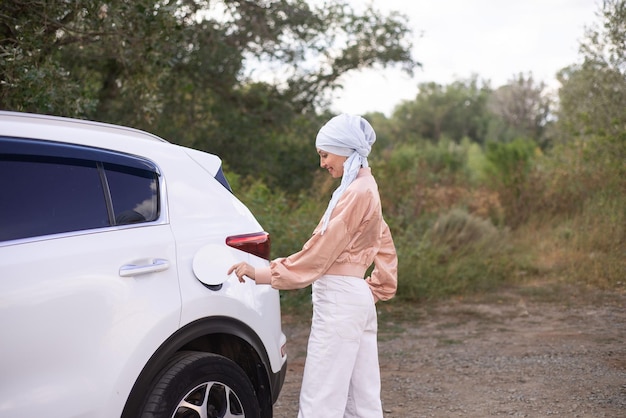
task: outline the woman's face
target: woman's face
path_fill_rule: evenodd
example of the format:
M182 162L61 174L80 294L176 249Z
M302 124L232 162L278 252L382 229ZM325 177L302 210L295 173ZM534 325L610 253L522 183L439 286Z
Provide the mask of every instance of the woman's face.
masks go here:
M333 178L338 178L342 177L343 173L343 165L347 158L345 157L330 153L320 149L316 149L320 157L320 166L328 171Z

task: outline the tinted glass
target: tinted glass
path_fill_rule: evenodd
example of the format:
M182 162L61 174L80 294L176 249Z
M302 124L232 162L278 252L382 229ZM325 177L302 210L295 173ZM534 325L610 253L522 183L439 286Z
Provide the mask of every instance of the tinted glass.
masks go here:
M158 197L158 183L157 175L151 171L111 164L104 164L107 181L111 195L113 209L115 216L116 224L128 224L155 220L159 216Z
M109 225L104 192L95 162L69 159L31 156L5 156L0 158L0 240L18 239L50 234L103 227Z

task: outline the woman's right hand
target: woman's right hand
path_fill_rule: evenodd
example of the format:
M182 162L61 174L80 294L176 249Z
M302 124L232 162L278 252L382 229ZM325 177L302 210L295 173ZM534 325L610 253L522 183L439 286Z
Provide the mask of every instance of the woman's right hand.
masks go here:
M241 283L245 282L244 276L246 276L253 280L255 279L255 271L254 267L245 262L241 262L234 265L229 269L227 274L229 275L234 272Z

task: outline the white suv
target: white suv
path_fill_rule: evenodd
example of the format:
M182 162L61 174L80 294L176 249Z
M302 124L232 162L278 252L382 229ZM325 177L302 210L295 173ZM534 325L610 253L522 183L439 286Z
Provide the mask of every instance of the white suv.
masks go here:
M243 261L256 265L268 265L270 240L248 209L234 196L222 173L219 157L180 146L139 130L79 120L13 112L0 112L0 417L260 417L269 418L283 383L286 368L285 337L281 330L279 293L269 287L240 282L226 271L234 262Z

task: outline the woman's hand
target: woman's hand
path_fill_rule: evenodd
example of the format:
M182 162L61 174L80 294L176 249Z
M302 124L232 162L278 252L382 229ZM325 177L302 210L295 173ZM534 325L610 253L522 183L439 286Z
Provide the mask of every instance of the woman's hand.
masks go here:
M229 269L227 274L229 275L234 272L241 283L245 282L244 276L246 276L253 280L255 279L255 271L254 267L245 262L241 262L234 265Z

